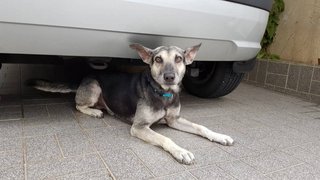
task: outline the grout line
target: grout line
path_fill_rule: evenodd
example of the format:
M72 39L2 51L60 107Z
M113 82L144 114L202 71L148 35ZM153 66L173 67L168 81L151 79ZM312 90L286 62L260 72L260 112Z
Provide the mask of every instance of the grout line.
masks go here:
M102 161L104 165L105 166L108 173L111 177L112 179L116 180L116 177L115 176L112 172L110 168L109 168L107 164L103 159L99 151L98 154L98 155Z
M231 174L232 173L228 171L223 169L219 166L218 166L216 162L214 165L221 170L232 177L238 180L240 180L238 178Z
M193 174L189 172L190 171L186 169L186 170L176 172L164 175L155 177L151 179L160 178L165 178L170 176L177 175L181 173L185 172L191 176L195 179L199 179L197 178L193 175Z
M21 136L22 142L23 158L23 162L24 174L24 180L27 180L27 149L26 140L27 140L25 136L25 119L24 118L20 120L22 120L22 125L21 129L22 133L21 134L22 138ZM21 106L23 107L22 103Z
M107 164L102 157L99 151L97 151L98 155L100 159L104 165L107 171L110 175L112 178L112 179L116 180L116 179L110 168L109 168Z
M93 139L91 139L91 138L88 134L86 130L80 125L79 125L81 129L83 134L88 138L89 142L94 148L100 159L104 165L107 171L110 175L113 180L117 180L116 179L114 175L109 167L102 157L101 153L98 150L98 149L94 143ZM75 116L74 112L72 110L73 115Z
M263 175L267 175L277 172L291 168L305 164L307 164L303 162L301 163L290 166L278 169L279 170L272 171L267 173L263 173Z
M19 90L20 95L19 93L19 97L21 101L22 97L22 71L20 63L18 66L19 68L19 80L20 78L19 88L20 92ZM24 118L24 107L22 101L20 105L21 109L21 117Z
M187 172L187 173L191 175L194 179L199 179L193 175L188 169Z
M131 148L126 148L129 149L139 160L147 169L151 174L153 177L156 177L154 174L144 162Z
M24 109L24 105L22 104L20 105L21 111L21 118L23 118L24 120L25 116Z
M312 70L312 74L309 86L308 94L309 93L310 95L311 87L314 75L314 70L315 68L313 66Z
M264 85L265 85L267 81L268 70L269 66L269 61L265 61L267 62L266 69L265 78L263 86Z
M27 180L27 162L26 151L26 147L25 138L22 139L24 139L23 142L23 159L24 173L24 179Z
M268 72L268 74L276 75L285 76L289 76L286 74L280 74Z
M259 81L257 79L259 74L260 64L261 64L260 61L257 61L258 64L257 69L256 75L255 78L255 82Z
M9 119L11 118L7 119L1 119L0 122L13 121L21 121L19 120L23 121L23 119L21 118L17 118Z
M320 94L309 93L309 95L320 96Z
M275 85L268 83L263 84L265 85L272 86L273 90L275 87Z
M45 104L45 106L47 113L49 119L50 117L50 115L49 110L47 106L47 104Z
M96 152L93 152L89 153L81 154L73 156L69 156L65 157L65 158L58 155L59 156L48 157L48 159L40 160L35 160L30 162L29 164L33 164L31 165L46 163L52 161L60 161L64 159L82 158L85 156L93 155L97 155L97 153ZM13 151L15 150L10 150Z
M59 142L57 135L58 134L54 134L54 139L55 139L60 151L63 158L67 158L66 157L63 152L61 145Z
M264 173L253 166L248 163L244 161L242 160L244 159L239 159L241 162L247 165L255 170L260 173L264 175ZM271 150L273 151L269 151L272 152L276 150Z
M299 70L298 77L297 86L295 91L298 92L300 91L298 91L299 87L300 81L301 72L301 68L299 65Z
M107 119L103 118L101 120L106 126L107 127L112 127L112 126L108 124L105 120Z
M284 151L280 150L282 152L292 157L297 160L301 161L302 163L300 164L304 163L308 165L313 166L313 165L303 159L295 157L294 155L290 155L290 154ZM292 146L284 149L288 149L296 147L300 148L307 152L307 150L305 150L305 149L300 146L302 145L296 145ZM312 153L310 154L317 157L315 154ZM310 143L312 142L307 142Z
M23 158L24 174L24 179L27 180L27 150L26 141L26 137L24 137L24 130L22 130L22 137L23 135L22 142L23 154ZM24 128L24 124L23 122L23 127L21 128Z
M222 161L214 162L211 164L209 164L201 166L202 165L198 166L196 166L185 170L191 171L194 170L207 168L213 166L217 166L217 163L219 163L232 162L241 160L241 158L234 158L236 159Z
M288 64L288 67L286 75L287 75L285 84L284 89L287 89L287 85L289 77L289 69L290 71L291 64Z
M19 81L20 79L19 83L20 81L19 86L19 91L20 99L22 99L22 73L21 66L20 63L18 66L19 70Z
M98 153L94 152L89 152L87 153L83 153L75 155L69 155L64 158L77 158L90 155L95 155ZM52 159L54 159L53 157Z
M43 103L22 103L25 105L30 106L45 105L56 105L71 104L68 102L47 102ZM37 100L48 100L46 99L34 99ZM16 105L9 105L12 106L18 106ZM26 100L25 98L24 100Z
M61 178L65 176L72 175L70 176L75 175L81 175L87 173L95 172L96 171L102 171L106 169L94 169L94 170L78 173L79 172L75 173L63 174L64 175L55 176L54 179L57 178ZM107 173L106 175L108 175Z

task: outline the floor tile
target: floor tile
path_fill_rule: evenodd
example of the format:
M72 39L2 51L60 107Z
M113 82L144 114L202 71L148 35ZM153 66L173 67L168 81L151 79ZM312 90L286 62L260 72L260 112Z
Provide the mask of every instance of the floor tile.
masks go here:
M175 160L173 156L172 156L167 152L161 148L150 144L144 143L141 144L133 147L132 148L134 152L148 168L152 173L156 176L166 175L176 173L185 170L185 169L182 164L181 164Z
M24 118L48 118L49 116L46 105L25 105L23 106Z
M244 180L247 179L247 180L252 179L252 180L257 179L269 179L269 178L263 175L263 174L247 164L239 160L235 160L237 161L232 161L217 163L218 168L219 167L230 174L234 177L238 179Z
M94 148L93 144L90 143L88 138L82 133L68 134L70 133L60 133L58 134L57 135L58 141L61 147L63 154L65 157L86 154L90 153L95 152L95 148Z
M272 178L274 180L282 180L286 179L291 180L311 180L318 179L320 178L320 174L318 174L318 172L314 170L314 168L309 165L305 164L301 164L296 166L295 166L282 170L269 174L268 173L268 177Z
M253 150L239 143L236 143L232 146L220 146L218 147L229 153L235 157L237 158L241 158L251 156L255 156L259 154L261 152L254 150Z
M198 179L203 180L219 179L220 180L235 180L235 178L230 175L215 165L214 165L203 168L195 169L189 171Z
M300 163L303 162L299 160L282 152L278 151L273 151L271 152L267 152L261 153L257 156L249 157L242 159L244 162L253 167L261 172L266 173L267 173L289 167Z
M22 137L22 124L23 124L21 120L16 120L14 121L0 121L0 139L5 138Z
M75 107L73 104L66 103L68 104L53 104L47 105L49 116L52 118L74 118L73 109L74 111Z
M194 164L185 167L188 169L205 166L214 164L218 162L221 162L235 160L236 158L230 154L219 148L215 146L212 146L204 148L191 152L193 153L195 157L195 161Z
M22 150L23 140L22 138L0 138L0 152L4 151L17 150Z
M69 174L61 177L57 177L54 179L59 180L89 180L87 179L94 180L112 180L112 178L109 173L108 173L106 169L102 169L100 170L96 170L89 172L82 173L78 174Z
M94 154L90 155L80 156L79 157L65 158L57 160L46 161L44 162L38 163L32 164L34 163L28 163L27 166L27 179L52 179L52 178L66 175L71 174L78 174L88 172L99 169L103 169L104 167L103 163L99 157L98 155Z
M185 171L183 172L171 175L164 176L155 178L155 180L193 180L197 179L189 172Z
M282 151L291 156L295 158L301 160L299 161L305 162L315 167L320 167L320 157L314 154L310 151L302 148L298 146L294 146L296 147L287 148L282 150ZM320 170L319 168L319 172L320 174Z
M0 120L6 120L21 119L22 117L22 110L21 105L17 105L13 106L0 106ZM1 103L1 98L0 101Z
M100 152L101 155L104 160L116 178L117 179L149 179L153 177L151 173L147 168L139 159L130 149L122 149L120 150L115 150Z
M26 118L25 121L23 131L24 129L24 135L27 136L36 136L51 135L63 132L66 133L73 133L80 132L81 128L74 118L45 118L47 119L39 118Z
M0 169L7 169L11 167L19 167L23 166L23 151L19 150L12 150L14 151L10 151L0 152L0 165L1 163Z
M11 179L14 180L22 180L26 179L24 177L24 170L23 166L15 166L17 167L12 167L4 169L0 169L0 179L7 180Z
M26 138L26 155L27 163L32 163L40 161L48 161L52 159L61 159L62 157L61 151L60 151L58 143L54 135L51 135L47 136L39 136L31 138Z
M137 138L133 137L130 135L130 128L128 127L116 127L118 128L112 127L108 127L104 128L98 128L87 130L87 132L89 136L92 140L99 151L101 151L115 149L129 148L132 143L140 142L142 141Z

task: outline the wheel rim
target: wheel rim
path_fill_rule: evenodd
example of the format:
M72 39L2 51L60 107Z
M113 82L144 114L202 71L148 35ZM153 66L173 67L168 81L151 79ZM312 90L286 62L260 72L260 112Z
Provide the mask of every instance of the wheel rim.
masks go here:
M187 80L190 81L195 84L205 84L212 76L215 70L216 64L215 62L195 62L195 64L192 64L192 66L187 67L187 71L186 76ZM200 69L199 70L199 75L196 77L194 77L189 74L191 74L190 72L192 68Z

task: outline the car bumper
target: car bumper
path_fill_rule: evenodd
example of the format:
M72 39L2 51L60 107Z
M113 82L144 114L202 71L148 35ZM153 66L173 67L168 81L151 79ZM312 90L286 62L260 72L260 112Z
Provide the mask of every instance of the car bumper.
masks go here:
M29 54L106 57L133 58L138 58L135 52L128 47L129 43L141 43L151 48L163 45L174 45L185 48L202 42L202 46L196 60L213 61L241 61L251 59L256 56L260 48L260 43L266 27L269 12L261 9L227 1L217 1L205 0L201 3L195 0L186 2L180 0L163 2L158 0L92 1L77 0L65 1L61 0L53 1L34 0L32 5L26 0L2 0L0 4L0 53Z

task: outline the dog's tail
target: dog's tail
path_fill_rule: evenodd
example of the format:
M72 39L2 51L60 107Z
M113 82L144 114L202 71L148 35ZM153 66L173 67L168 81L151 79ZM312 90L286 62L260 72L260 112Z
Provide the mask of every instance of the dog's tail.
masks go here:
M27 81L26 84L28 86L34 87L36 89L43 91L57 93L71 93L76 92L76 91L78 87L75 85L73 85L65 83L59 83L51 82L47 80L39 79L31 79Z

